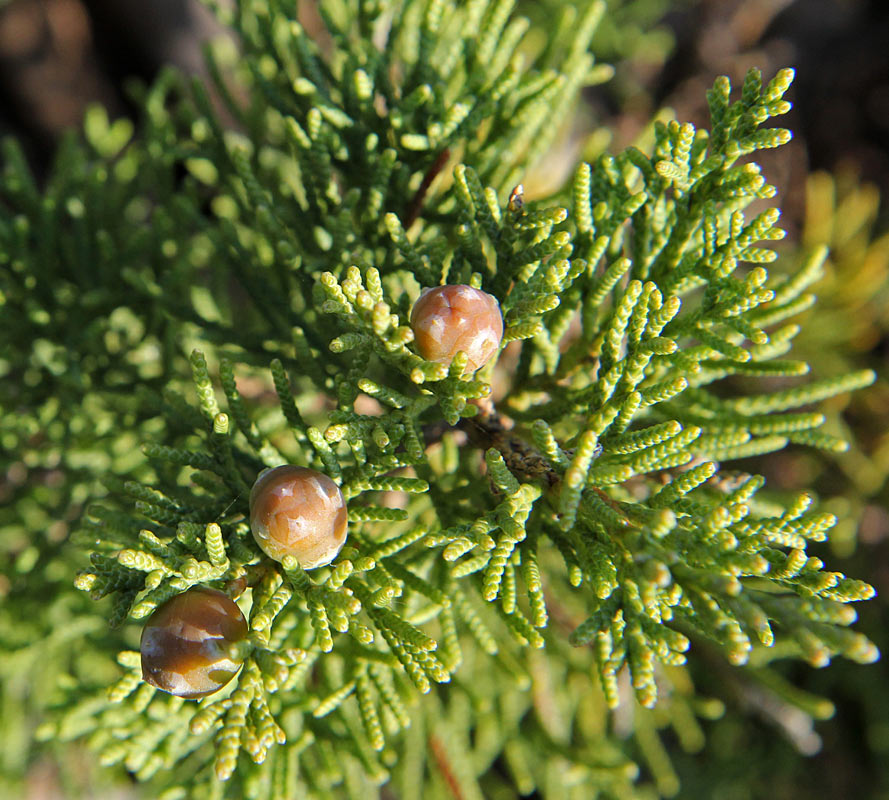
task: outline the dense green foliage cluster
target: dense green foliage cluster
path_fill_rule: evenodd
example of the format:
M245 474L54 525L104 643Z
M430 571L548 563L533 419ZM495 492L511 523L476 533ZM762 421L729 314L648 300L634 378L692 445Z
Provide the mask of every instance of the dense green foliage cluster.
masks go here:
M145 93L139 132L94 110L86 121L86 145L68 140L46 187L36 187L15 144L6 144L0 203L0 432L11 497L2 512L3 717L26 721L1 733L10 773L26 762L31 720L42 717L37 737L57 743L84 738L104 765L121 764L161 797L370 797L388 781L398 797L647 797L679 788L657 731L669 723L689 750L703 743L698 718L718 716L722 704L696 696L684 664L700 644L735 666L766 650L822 666L835 655L870 663L878 650L849 626L872 589L805 552L837 522L805 492L787 499L730 462L799 444L836 452L847 443L823 431L818 402L871 383L869 370L806 377L809 365L788 355L826 254L816 248L797 270L769 270L779 213L762 202L776 194L749 155L787 142L790 132L763 124L788 111L789 69L764 84L753 69L734 99L726 77L709 92L710 130L673 122L655 126L653 145L581 164L561 194L532 203L519 188L524 174L550 147L582 88L611 75L589 52L605 3L566 4L543 39L504 0L321 3L324 31L310 38L283 2L242 0L220 14L237 32L241 53L223 45L210 51L211 88L167 74ZM159 693L140 679L138 627L161 602L198 583L236 595L251 625L244 670L227 688L197 703ZM338 482L350 506L348 544L330 566L306 573L294 559L270 562L249 534L248 494L261 469L285 463L313 466ZM449 368L417 356L407 318L422 286L467 282L497 296L507 324L500 359L470 376L459 356ZM826 708L767 670L760 658L749 679L818 717ZM608 709L629 709L614 730Z

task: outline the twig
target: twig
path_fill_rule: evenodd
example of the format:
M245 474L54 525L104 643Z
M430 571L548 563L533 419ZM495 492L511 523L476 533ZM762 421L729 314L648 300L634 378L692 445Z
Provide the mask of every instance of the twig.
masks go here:
M436 763L451 793L456 800L463 800L463 794L460 787L459 782L453 772L447 752L441 740L433 734L429 736L427 741Z
M450 156L450 152L448 148L444 148L427 171L420 185L405 210L403 224L405 230L409 229L419 216L422 209L422 205L429 188L435 178L444 167Z

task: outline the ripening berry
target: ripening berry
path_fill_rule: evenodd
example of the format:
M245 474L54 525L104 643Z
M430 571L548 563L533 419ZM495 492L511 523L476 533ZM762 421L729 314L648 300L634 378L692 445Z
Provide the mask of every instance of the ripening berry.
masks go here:
M447 364L451 362L458 351L464 351L468 357L467 371L473 371L485 365L497 352L503 335L503 319L498 302L493 296L467 285L446 285L424 290L414 305L410 320L419 353L427 360Z
M230 652L230 646L242 641L249 634L246 620L237 605L225 593L205 587L193 587L161 604L153 613L143 629L140 648L143 680L159 689L184 698L197 698L217 692L232 679L241 667L243 660Z
M303 569L312 569L330 563L343 547L346 538L347 514L345 500L337 484L327 476L312 469L288 465L284 465L262 472L255 482L250 495L250 524L253 535L260 548L272 559L282 561L286 555L293 555Z

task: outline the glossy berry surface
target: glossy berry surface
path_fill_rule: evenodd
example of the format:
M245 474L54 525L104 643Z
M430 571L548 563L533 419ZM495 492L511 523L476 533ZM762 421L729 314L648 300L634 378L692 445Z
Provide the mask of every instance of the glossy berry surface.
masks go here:
M450 363L459 351L464 351L468 357L467 371L473 371L483 366L497 353L503 334L503 319L498 302L493 296L467 285L447 285L424 290L412 309L410 321L418 351L427 360L446 364Z
M224 686L236 675L243 662L229 654L229 646L241 641L247 636L248 627L244 616L236 604L224 593L210 588L194 587L161 604L149 618L143 630L140 645L143 680L159 689L184 698L197 698L214 693Z
M250 495L250 524L253 535L260 548L272 559L280 561L287 555L293 555L303 569L312 569L330 563L343 547L346 538L348 517L345 500L337 484L327 476L312 469L288 465L284 465L263 472L255 482Z

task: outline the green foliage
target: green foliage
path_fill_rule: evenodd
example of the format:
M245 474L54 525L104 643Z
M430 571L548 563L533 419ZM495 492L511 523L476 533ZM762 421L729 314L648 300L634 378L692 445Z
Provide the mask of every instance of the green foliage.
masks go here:
M885 794L889 779L885 766L885 682L879 664L864 670L851 663L838 664L828 670L802 670L790 663L778 663L774 648L757 654L757 660L770 659L768 682L781 691L763 694L724 671L714 670L708 681L698 670L697 689L712 692L715 685L733 685L730 693L781 732L780 741L762 735L761 730L730 715L713 726L705 749L693 761L677 758L675 767L683 779L683 796L708 796L742 784L745 798L769 793L782 798L818 793L827 776L846 764L847 786L863 785L875 797ZM800 259L827 244L830 250L827 260L817 262L819 276L810 288L820 299L798 320L803 324L794 349L823 372L833 373L872 365L880 374L883 360L880 343L887 331L884 297L889 286L889 241L876 224L880 198L875 188L842 169L834 175L815 173L807 179L805 223L798 248ZM878 580L885 546L886 480L889 470L882 412L887 402L886 378L882 375L867 390L832 399L818 408L826 417L823 430L850 438L851 448L839 453L796 447L759 459L753 468L764 473L774 487L785 488L801 477L822 496L821 508L836 514L840 521L830 532L829 547L822 544L817 552L850 572ZM812 725L811 716L821 720L833 710L828 706L819 709L812 698L807 716L800 716L794 694L802 689L838 700L837 723ZM885 650L885 604L878 602L863 609L861 628ZM813 753L824 740L818 759L824 771L798 755ZM874 765L868 774L851 764L859 757ZM736 754L744 751L743 768Z
M79 630L87 641L66 654L66 677L38 705L43 740L86 739L104 765L121 764L160 797L369 797L388 780L399 796L646 797L679 789L657 731L669 723L689 751L703 746L698 717L714 717L722 705L696 697L682 664L707 641L733 666L769 649L823 666L836 654L867 663L879 656L873 643L848 628L872 587L834 571L805 551L837 522L804 492L785 502L733 461L778 451L793 443L839 451L846 442L823 431L814 404L871 383L869 369L804 379L809 365L787 357L824 254L816 254L792 274L768 274L779 211L744 209L776 194L748 155L787 142L790 132L761 125L787 111L790 69L764 85L752 69L735 101L725 77L710 90L711 129L658 124L651 154L635 148L580 165L570 186L549 201L531 202L516 184L547 149L581 86L600 79L588 48L606 4L567 6L544 47L507 2L331 2L322 4L323 36L309 37L284 3L243 0L222 14L238 33L244 54L227 61L225 46L209 51L216 96L232 124L224 124L205 86L167 74L145 96L139 136L95 110L87 119L85 147L70 140L45 191L37 190L15 146L7 146L0 223L3 328L2 437L20 519L2 517L15 560L4 588L10 608L29 609L26 628L0 617L6 671L54 657ZM244 669L224 690L197 703L158 693L139 679L138 626L164 600L198 583L236 595L251 625ZM339 483L350 507L348 544L330 566L306 573L294 559L270 562L249 534L248 494L260 470L283 463L313 466ZM470 283L498 297L507 323L499 362L468 376L460 355L449 368L416 355L408 318L422 285ZM112 603L101 612L68 593L43 613L38 603L71 577L60 531L21 542L64 508L80 522L71 542L85 554L76 588ZM634 706L631 748L606 729L608 708ZM810 698L785 688L760 665L750 678L812 712ZM654 779L638 787L634 748ZM22 700L4 680L4 706ZM105 636L99 614L105 612L117 632Z
M812 288L824 299L806 316L818 314L824 325L804 325L798 345L803 355L836 372L862 366L881 367L881 347L889 332L889 316L886 311L889 288L889 237L876 227L880 198L875 186L860 183L855 175L840 172L835 178L821 172L811 175L807 184L807 212L802 238L807 249L829 246L829 253ZM846 519L830 542L835 552L848 555L855 546L856 526L849 522L864 515L868 504L882 505L889 475L889 442L883 433L881 410L887 402L887 382L881 379L867 394L850 398L848 403L833 404L828 417L829 429L851 438L851 450L837 457L805 458L809 469L813 469L817 484ZM871 435L852 438L848 433L852 427ZM825 328L838 332L831 341L824 334ZM836 481L837 466L844 480Z

